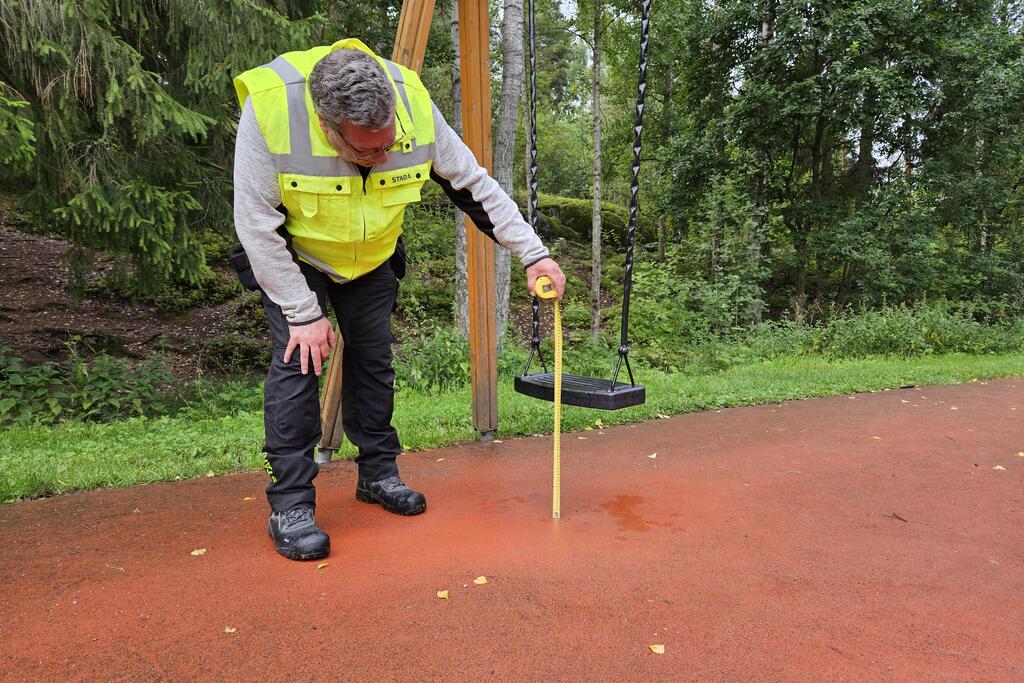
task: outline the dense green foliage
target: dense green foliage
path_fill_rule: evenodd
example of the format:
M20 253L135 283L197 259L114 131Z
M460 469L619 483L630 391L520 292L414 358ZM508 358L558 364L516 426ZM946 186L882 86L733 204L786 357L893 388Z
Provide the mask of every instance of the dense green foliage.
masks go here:
M6 347L0 345L0 427L16 424L52 424L68 420L106 422L133 417L155 417L186 412L191 414L211 410L218 414L259 408L260 398L253 381L192 381L183 383L176 381L164 355L152 355L141 361L131 361L101 353L88 360L79 352L79 344L74 341L69 344L69 355L65 361L27 365Z
M90 248L101 248L127 257L133 287L148 292L181 281L197 282L206 276L207 234L231 235L231 167L234 127L239 111L230 78L283 52L357 35L372 47L389 55L401 3L392 1L354 6L315 0L230 0L223 2L96 0L0 0L0 181L14 188L41 213L43 223L54 223L80 247L75 264L84 268Z
M136 418L105 424L74 421L55 426L27 425L0 430L0 501L106 486L120 486L257 469L262 464L262 414L258 401L244 400L258 392L230 390L176 417ZM877 358L835 362L815 356L769 360L699 377L642 370L638 378L648 389L648 403L627 410L599 413L569 406L563 410L563 429L570 431L594 428L596 418L610 426L684 412L772 402L815 396L880 390L904 386L972 381L1024 372L1024 354L1000 356L928 356L910 359ZM396 403L395 422L406 452L471 441L477 436L472 424L469 389L465 387L445 392L404 390ZM551 404L516 394L508 383L501 384L501 437L545 433L551 429ZM354 457L353 448L345 443L340 455Z
M1024 235L1021 229L1024 87L1021 6L1008 0L957 2L886 0L719 2L664 0L653 8L641 199L641 259L651 257L656 230L682 251L677 278L707 285L713 300L732 301L732 309L714 316L755 323L764 318L826 319L848 307L908 303L937 298L1002 302L1020 309L1024 296ZM401 4L331 3L321 0L231 0L224 3L0 0L0 180L14 185L81 247L101 247L127 256L137 281L156 289L206 278L206 252L213 247L219 261L230 232L230 173L233 126L237 113L230 77L281 52L356 34L384 55L389 52ZM554 235L586 242L587 232L565 222L572 200L589 198L591 177L588 48L591 5L582 2L572 18L560 4L546 0L537 6L539 188L549 196L544 226ZM627 204L638 30L635 5L611 3L605 44L605 195L618 207ZM423 74L442 110L450 110L450 68L454 56L447 33L449 6L438 6ZM621 215L611 211L608 246L621 247Z
M679 290L662 274L668 269L654 266L636 273L651 295L638 298L633 364L636 369L695 377L786 358L813 357L842 361L878 356L908 358L949 354L998 355L1024 352L1024 319L1005 318L985 323L991 313L943 302L845 314L818 325L786 321L716 333L701 314L683 306L663 307L661 295L687 301L700 293ZM229 383L228 391L209 381L175 382L165 359L155 355L139 363L102 354L87 361L72 343L69 358L61 363L27 365L0 346L0 425L59 422L66 420L109 421L127 417L175 415L183 410L193 415L200 406L215 406L215 412L258 408L260 396L253 380ZM400 395L408 391L424 393L460 390L469 386L469 346L450 325L427 321L408 334L396 354L396 386ZM203 346L206 369L229 376L266 367L268 347L236 331ZM610 376L618 340L606 335L595 342L584 331L570 334L563 353L567 372L596 376ZM506 345L498 359L499 381L508 386L526 365L527 353L516 345ZM546 338L541 348L545 358L553 358L552 339ZM567 308L566 319L586 314Z
M1004 0L953 2L894 0L847 0L811 3L774 0L754 3L669 0L656 6L652 24L650 104L645 132L644 207L646 219L667 229L668 241L684 248L682 277L707 283L723 297L745 300L744 320L789 316L810 320L833 315L849 306L910 303L938 297L1006 302L1020 311L1024 296L1024 249L1020 210L1024 192L1024 46L1021 4ZM615 119L608 122L605 169L613 169L608 191L624 197L632 93L627 85L635 79L635 55L611 49L607 92ZM611 45L634 44L637 27L632 13L613 24Z

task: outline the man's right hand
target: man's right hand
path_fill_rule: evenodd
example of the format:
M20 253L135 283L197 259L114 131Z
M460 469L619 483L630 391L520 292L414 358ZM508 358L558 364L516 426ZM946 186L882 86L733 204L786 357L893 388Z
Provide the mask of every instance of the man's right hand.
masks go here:
M308 374L310 361L316 375L320 376L322 372L322 366L336 342L333 326L328 318L324 317L315 322L304 325L289 326L290 338L283 357L284 363L289 363L293 351L298 347L300 355L301 374Z

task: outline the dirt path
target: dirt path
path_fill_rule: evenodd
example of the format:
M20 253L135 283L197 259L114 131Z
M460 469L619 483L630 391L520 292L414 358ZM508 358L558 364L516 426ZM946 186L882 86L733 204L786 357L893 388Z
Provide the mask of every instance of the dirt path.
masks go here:
M32 363L60 360L68 356L68 339L79 338L78 351L87 357L99 352L119 357L142 358L160 349L168 353L168 363L180 376L192 376L196 362L196 348L203 342L223 333L225 306L221 305L192 310L179 314L167 314L151 306L89 296L76 303L68 292L69 273L62 261L70 246L66 240L27 234L5 227L0 220L0 342ZM110 266L110 260L100 257L90 277L96 279Z
M1024 680L1024 523L1024 378L959 386L904 390L682 416L641 425L568 435L564 440L562 520L550 520L550 438L533 438L404 456L402 473L429 496L429 510L418 518L400 518L353 500L354 474L349 464L331 464L319 476L319 519L335 543L326 568L278 558L266 536L262 473L64 496L0 507L0 680L746 680ZM665 644L665 655L651 654L649 644Z

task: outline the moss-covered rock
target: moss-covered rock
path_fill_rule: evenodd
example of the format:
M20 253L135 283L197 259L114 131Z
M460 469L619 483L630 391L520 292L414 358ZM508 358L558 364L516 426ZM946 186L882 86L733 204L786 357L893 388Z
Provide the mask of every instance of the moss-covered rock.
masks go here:
M561 238L576 244L589 244L591 239L592 215L591 200L545 194L541 193L538 197L539 214L538 219L538 232L546 241ZM628 226L628 208L609 202L602 202L602 245L606 251L625 251ZM527 215L526 207L527 199L523 194L517 194L515 198L525 219ZM639 223L636 240L644 239L645 226Z
M553 224L561 225L562 231L554 235L575 242L589 242L591 237L592 223L592 204L590 200L540 194L538 198L540 214ZM602 244L610 248L624 249L627 235L628 213L623 207L607 202L602 202Z

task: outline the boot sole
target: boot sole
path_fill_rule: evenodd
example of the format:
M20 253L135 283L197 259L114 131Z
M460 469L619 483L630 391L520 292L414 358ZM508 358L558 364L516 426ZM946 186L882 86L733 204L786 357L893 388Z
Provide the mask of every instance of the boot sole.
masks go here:
M395 514L406 516L411 516L423 513L426 508L426 502L409 510L399 510L387 505L376 497L370 492L357 488L356 495L357 500L364 503L381 505L386 510Z
M321 559L327 556L330 550L330 544L328 539L327 546L322 549L307 553L298 552L295 548L283 547L275 545L276 551L282 556L290 560L300 561ZM268 535L273 541L273 534L268 526Z
M282 556L290 560L300 561L315 560L325 558L329 553L329 548L319 551L308 553L301 553L297 552L293 549L279 547L275 546L278 553Z

